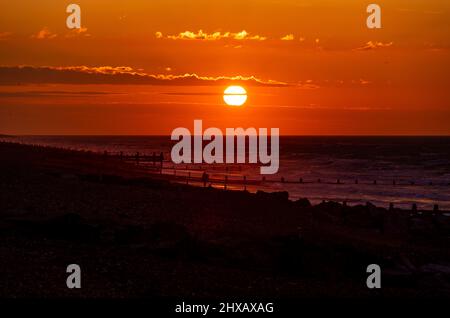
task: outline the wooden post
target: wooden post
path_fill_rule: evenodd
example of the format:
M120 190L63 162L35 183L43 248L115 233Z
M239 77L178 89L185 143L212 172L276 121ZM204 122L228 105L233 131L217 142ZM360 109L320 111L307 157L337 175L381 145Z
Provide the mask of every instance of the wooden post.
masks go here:
M227 185L228 177L229 176L225 175L224 186L224 190L227 190Z
M140 154L138 151L135 156L137 166L138 164L139 166Z
M415 202L412 206L412 210L413 212L417 212L417 205Z
M393 211L394 209L394 205L395 204L391 203L389 205L389 211Z
M123 151L120 151L120 159L122 162L123 158Z
M377 180L374 180L373 183L375 185L377 185Z
M189 181L191 177L191 172L189 171L186 181L186 184L189 184Z
M302 185L303 181L303 178L300 178L299 180L299 184L300 182Z
M433 209L434 212L438 212L439 211L439 207L438 204L435 204L433 208Z
M283 177L281 177L281 182L284 183L285 183L285 178Z
M243 176L244 186L244 192L246 189L246 180L247 180L246 176Z
M358 184L359 183L358 179L355 179L355 184Z

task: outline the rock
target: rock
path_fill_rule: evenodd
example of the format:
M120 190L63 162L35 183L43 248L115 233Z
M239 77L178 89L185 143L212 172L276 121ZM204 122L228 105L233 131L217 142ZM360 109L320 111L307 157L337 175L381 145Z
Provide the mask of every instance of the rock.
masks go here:
M305 198L301 198L301 199L296 200L294 203L295 206L299 208L304 208L311 207L311 204L309 200Z
M323 202L316 206L326 211L330 211L339 210L343 207L342 206L340 203L332 201L327 201Z
M267 200L271 200L279 202L287 202L289 199L289 194L287 191L275 192L266 192L258 190L256 194L256 197L260 199Z
M97 240L100 236L100 232L99 228L93 225L87 223L80 215L73 213L69 213L52 219L43 224L41 229L43 234L51 238L58 239L78 241L83 241L85 242Z

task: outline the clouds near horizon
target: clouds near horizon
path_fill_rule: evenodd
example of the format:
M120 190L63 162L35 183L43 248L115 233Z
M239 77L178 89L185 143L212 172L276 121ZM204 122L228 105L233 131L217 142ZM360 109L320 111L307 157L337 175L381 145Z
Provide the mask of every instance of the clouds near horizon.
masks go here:
M225 39L229 39L241 41L244 40L249 40L264 41L268 37L260 35L255 35L251 34L245 30L240 31L235 33L231 32L223 32L223 33L219 31L211 33L207 33L200 29L200 30L196 32L190 31L186 31L173 35L165 35L159 31L155 33L157 39L185 40L196 40L215 41Z
M145 72L141 69L135 69L125 66L114 67L110 66L100 66L96 67L80 66L43 67L23 66L0 66L0 85L42 84L113 84L156 85L195 86L225 85L230 82L237 83L241 83L252 86L266 86L281 87L289 85L283 82L272 80L263 80L253 76L202 76L194 73L190 74L175 75L171 74L150 74Z
M36 33L31 36L31 38L39 40L48 40L56 38L58 36L57 34L52 32L48 27L44 27Z
M282 41L290 41L294 40L294 35L292 34L288 34L280 38Z
M361 47L354 49L357 50L362 51L373 50L383 48L387 48L393 46L393 42L386 42L386 43L374 41L368 41L366 44Z

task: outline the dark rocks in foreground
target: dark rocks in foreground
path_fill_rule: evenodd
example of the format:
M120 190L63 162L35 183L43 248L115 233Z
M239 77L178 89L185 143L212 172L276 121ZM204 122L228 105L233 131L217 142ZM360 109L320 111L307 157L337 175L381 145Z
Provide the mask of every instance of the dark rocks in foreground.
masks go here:
M289 200L288 192L270 193L259 191L254 194L244 191L226 191L210 188L196 188L142 175L135 167L109 162L90 154L75 154L24 146L0 145L3 156L0 160L0 268L2 272L1 297L64 297L74 295L65 288L65 265L79 262L87 273L84 282L83 297L127 297L180 296L218 297L224 295L262 297L370 297L374 294L365 286L367 264L379 264L383 271L381 294L387 297L420 296L450 296L450 219L441 211L411 211L379 208L371 204L352 206L335 202L325 202L313 206L307 199Z

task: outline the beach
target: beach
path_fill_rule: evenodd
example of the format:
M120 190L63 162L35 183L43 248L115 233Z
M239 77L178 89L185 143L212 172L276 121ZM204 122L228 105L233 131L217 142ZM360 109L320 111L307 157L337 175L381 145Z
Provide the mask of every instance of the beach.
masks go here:
M227 190L173 183L163 176L149 175L136 165L93 153L0 142L0 277L0 298L140 298L173 297L214 298L235 296L285 298L389 298L450 297L450 223L447 211L386 209L370 204L347 206L342 203L328 201L313 205L306 198L290 200L287 192L250 192L239 190ZM83 275L81 289L71 290L66 287L66 267L70 264L80 264ZM382 289L368 289L366 267L371 264L379 264L382 270Z
M213 187L223 187L226 178L229 189L243 190L245 176L247 189L251 192L261 191L272 192L288 191L290 198L294 200L306 197L313 204L318 204L324 201L346 202L351 206L370 202L380 207L389 208L391 203L397 208L410 209L415 203L419 209L432 210L436 204L443 210L450 210L450 137L407 137L329 136L280 136L280 145L279 172L273 175L260 175L261 164L242 163L238 164L190 164L184 163L174 164L171 157L171 151L175 143L169 136L9 136L0 140L33 145L94 152L119 158L122 152L124 161L136 163L136 154L140 156L139 161L140 165L154 171L155 163L148 160L155 154L163 154L164 159L162 172L167 178L178 179L186 184L185 179L190 176L190 185L200 180L203 172L207 172Z

